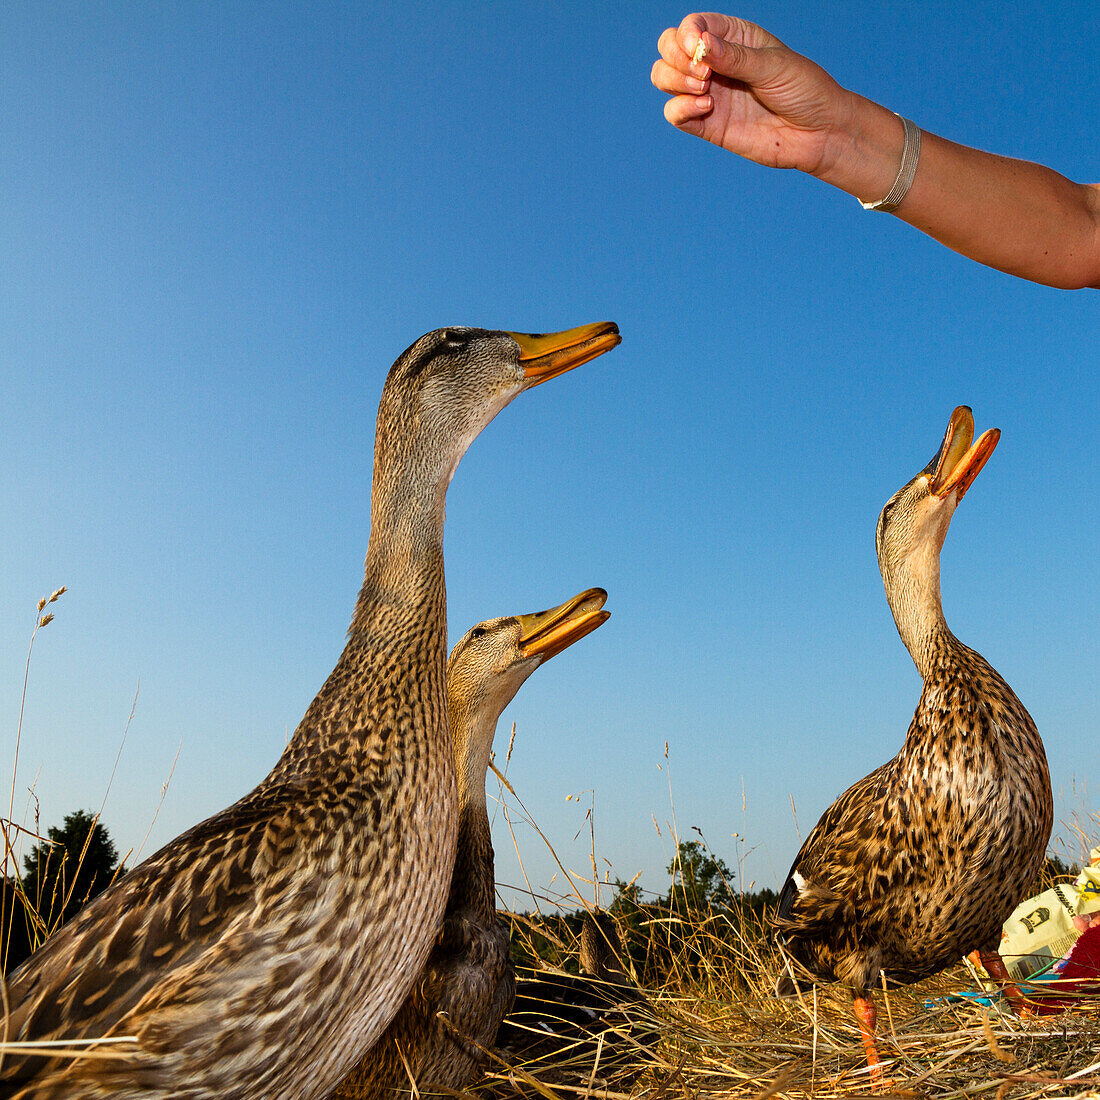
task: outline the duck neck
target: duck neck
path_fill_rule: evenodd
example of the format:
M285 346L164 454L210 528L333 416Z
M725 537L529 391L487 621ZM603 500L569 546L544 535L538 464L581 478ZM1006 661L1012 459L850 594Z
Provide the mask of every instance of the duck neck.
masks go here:
M932 675L937 655L946 643L954 640L942 610L940 583L940 565L938 549L930 549L924 553L908 559L889 574L884 573L884 582L887 598L899 633L923 679L927 681Z
M391 629L388 620L393 613L417 614L425 603L433 604L443 587L443 535L445 512L445 494L449 480L429 479L420 474L415 464L403 463L408 469L402 470L396 463L388 468L386 477L380 477L380 461L376 461L374 485L372 490L371 531L365 563L364 582L358 598L349 633L353 638L381 628L384 633Z
M450 707L455 753L459 802L459 836L448 910L466 909L487 923L495 915L495 879L494 856L486 802L485 785L491 745L499 713L494 707L487 714L484 707L471 706L452 697Z
M495 881L494 854L488 817L482 800L481 807L460 803L459 830L454 869L447 910L450 914L460 910L486 924L495 917Z
M446 638L443 533L445 481L434 483L399 454L376 455L371 526L364 576L344 650L334 669L306 713L271 778L294 772L324 773L369 751L374 755L361 761L364 769L412 769L439 776L441 782L450 785L450 748L444 682ZM382 765L378 757L379 737L384 741Z

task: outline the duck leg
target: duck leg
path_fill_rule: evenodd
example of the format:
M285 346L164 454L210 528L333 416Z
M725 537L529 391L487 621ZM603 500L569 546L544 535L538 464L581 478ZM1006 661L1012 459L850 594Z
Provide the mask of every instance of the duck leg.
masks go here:
M853 992L853 1009L858 1021L868 1063L871 1073L871 1081L880 1086L883 1082L881 1062L876 1040L877 1015L874 1003L870 996L866 996Z
M1034 1013L1032 1007L1008 973L1000 954L996 951L984 951L979 950L978 954L981 964L991 978L1001 986L1006 998L1016 1015L1022 1018L1030 1018Z

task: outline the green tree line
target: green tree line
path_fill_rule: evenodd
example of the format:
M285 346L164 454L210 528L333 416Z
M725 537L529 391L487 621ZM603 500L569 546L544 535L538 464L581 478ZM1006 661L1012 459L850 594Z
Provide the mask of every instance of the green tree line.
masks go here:
M643 985L661 985L675 972L689 972L696 981L707 972L744 966L745 952L736 949L748 936L756 943L762 934L767 936L766 913L774 908L778 895L771 889L739 891L734 871L700 841L681 841L666 870L671 878L666 892L646 895L636 884L614 881L615 897L608 908L618 931L623 957ZM583 909L574 912L514 916L512 942L513 957L518 966L536 969L542 961L576 972L575 945L586 914Z
M102 891L122 872L116 847L98 816L82 809L65 816L62 826L49 828L46 838L37 842L24 860L24 873L17 878L8 876L2 882L0 904L0 959L4 973L8 973L32 953L52 931L70 919L84 904Z

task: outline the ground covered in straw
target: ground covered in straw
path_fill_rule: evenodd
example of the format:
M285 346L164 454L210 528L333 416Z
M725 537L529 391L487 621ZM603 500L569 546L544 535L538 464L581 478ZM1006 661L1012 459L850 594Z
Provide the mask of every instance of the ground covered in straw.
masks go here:
M507 1065L496 1059L486 1080L472 1090L499 1099L519 1095L566 1100L587 1097L623 1100L706 1100L711 1097L766 1097L893 1096L951 1098L986 1096L1003 1098L1100 1096L1100 1006L1084 1003L1073 1013L1022 1020L1010 1014L999 997L990 1008L950 995L978 989L976 976L963 964L919 985L877 993L880 1043L888 1083L880 1092L872 1087L849 994L841 987L822 987L797 1001L781 1001L770 994L780 965L763 926L730 938L717 948L713 921L689 929L671 958L665 982L645 984L643 1000L626 1006L599 1042L579 1043L571 1053Z

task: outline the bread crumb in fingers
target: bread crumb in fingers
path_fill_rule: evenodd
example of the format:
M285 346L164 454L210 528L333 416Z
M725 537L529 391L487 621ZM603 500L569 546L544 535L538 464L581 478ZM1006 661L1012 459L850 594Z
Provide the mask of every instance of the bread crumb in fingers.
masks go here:
M706 57L708 50L704 40L700 37L694 53L692 59L693 64L698 64Z

